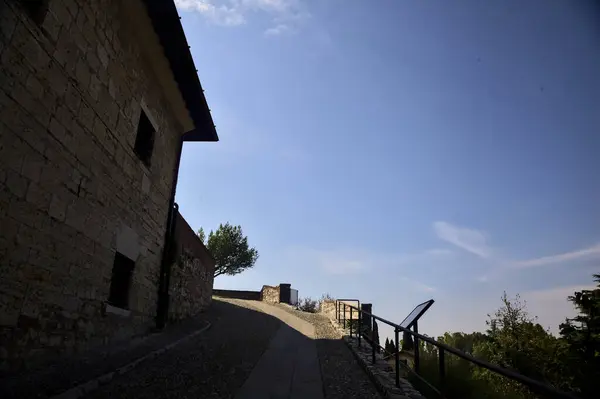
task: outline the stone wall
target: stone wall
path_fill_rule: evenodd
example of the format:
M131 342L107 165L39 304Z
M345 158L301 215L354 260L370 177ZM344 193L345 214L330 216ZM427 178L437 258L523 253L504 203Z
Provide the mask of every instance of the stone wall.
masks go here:
M261 291L235 290L231 290L213 289L213 295L222 297L227 298L231 298L247 300L252 300L261 301Z
M130 28L132 15L123 14L122 6L137 4L140 0L49 0L49 11L40 25L24 12L20 1L0 0L0 364L0 370L23 366L23 359L37 359L131 336L152 326L157 302L157 286L166 220L181 126L157 81L156 69L142 50L137 34ZM109 314L107 305L113 260L120 245L125 245L130 256L135 258L128 312L123 315ZM134 152L137 124L142 106L157 127L151 166L144 165ZM196 280L193 261L183 269Z
M261 290L261 301L272 303L279 303L280 301L280 287L278 286L274 287L272 286L264 285Z
M320 302L319 312L322 313L328 317L334 319L336 318L336 301L334 300L324 300Z
M177 212L175 232L175 239L177 250L175 263L171 267L169 320L178 320L193 316L206 309L211 304L214 275L214 261L206 248L182 216Z

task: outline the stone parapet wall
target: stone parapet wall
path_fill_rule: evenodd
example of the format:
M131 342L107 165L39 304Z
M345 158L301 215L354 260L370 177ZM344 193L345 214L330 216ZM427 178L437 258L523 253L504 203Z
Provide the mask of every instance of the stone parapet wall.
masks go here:
M270 303L279 303L280 301L280 287L278 286L274 287L272 286L265 285L262 287L261 294L261 301L267 302Z
M334 300L324 300L320 302L319 311L321 313L329 317L330 318L336 318L336 301Z
M261 301L261 291L235 290L231 290L213 289L213 295L222 297L226 298L230 298L248 300L252 300Z

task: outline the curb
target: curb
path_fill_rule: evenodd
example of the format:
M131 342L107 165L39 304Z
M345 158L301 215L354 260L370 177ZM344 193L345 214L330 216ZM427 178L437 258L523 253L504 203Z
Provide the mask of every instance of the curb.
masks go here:
M123 366L122 366L111 372L106 373L98 377L85 382L57 395L51 397L50 399L78 399L112 380L116 377L124 374L130 371L144 361L155 358L179 344L189 339L206 331L212 326L210 322L207 322L207 325L202 328L159 349L153 351Z
M331 324L342 337L342 339L352 354L356 361L366 374L379 392L384 398L395 399L402 399L423 398L423 396L411 387L415 394L407 392L404 389L396 387L395 384L393 386L386 383L377 375L369 365L359 354L356 349L349 340L347 334L339 324L331 318L330 320Z
M345 343L348 348L352 353L357 362L375 386L376 388L383 397L393 399L409 399L411 398L403 393L405 392L393 392L377 377L373 371L365 362L356 351L350 342L344 337L343 339Z

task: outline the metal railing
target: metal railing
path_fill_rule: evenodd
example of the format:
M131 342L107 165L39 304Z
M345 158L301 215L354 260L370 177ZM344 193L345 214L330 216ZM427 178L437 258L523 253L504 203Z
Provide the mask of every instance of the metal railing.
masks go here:
M394 328L395 335L394 340L396 350L394 354L395 370L395 380L396 386L400 386L400 361L399 332L409 333L414 338L414 370L411 370L420 380L424 382L441 397L445 397L445 381L446 377L445 362L445 351L469 362L527 386L537 393L542 394L549 398L562 398L579 399L574 394L563 392L541 382L515 372L476 358L471 355L424 335L418 333L418 322L413 323L414 331L370 313L362 311L360 306L356 307L341 301L357 301L359 300L342 299L336 301L336 316L338 323L342 323L341 314L343 314L344 330L346 326L345 314L350 307L350 319L353 312L358 312L358 328L354 331L358 341L358 346L361 347L361 336L371 344L371 353L372 363L376 363L376 356L377 348L386 349L379 345L363 331L362 320L364 316L371 318L371 327L377 320ZM430 383L419 375L420 360L419 351L419 339L436 347L438 353L440 389L436 388ZM350 323L350 338L353 334L352 323Z

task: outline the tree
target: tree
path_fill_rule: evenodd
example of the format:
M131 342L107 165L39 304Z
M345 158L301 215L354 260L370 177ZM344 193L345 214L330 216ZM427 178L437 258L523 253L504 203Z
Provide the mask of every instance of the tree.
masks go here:
M391 354L395 354L396 350L397 352L396 347L394 341L395 340L390 340L389 343L389 348L386 350Z
M560 340L553 336L536 322L536 318L529 315L525 303L521 301L519 295L511 299L504 293L501 299L503 304L493 315L489 315L487 338L474 344L473 351L475 356L485 359L502 367L514 370L524 375L547 384L561 387L565 371L560 362L563 349ZM486 381L493 391L517 398L534 398L536 394L523 385L507 379L485 369L477 368L472 371L476 378Z
M386 338L385 341L385 345L384 347L387 354L393 355L396 351L395 348L397 347L394 345L394 341Z
M206 244L207 248L215 260L214 278L221 275L233 275L238 274L249 268L253 267L259 255L257 249L249 247L247 236L243 235L241 226L235 226L228 223L224 224L220 224L218 229L209 233L207 241L203 228L199 228L198 235L202 242Z
M374 319L373 321L372 340L375 346L375 352L378 353L380 352L380 343L378 330L378 326L376 321Z
M600 379L600 274L594 274L593 279L599 286L595 289L578 291L568 298L575 306L579 313L575 318L566 320L560 327L561 337L565 340L567 348L567 360L574 387L585 397L596 397L597 393L597 384Z
M403 333L402 345L401 347L403 351L410 351L414 350L414 343L413 338L411 334L405 331Z

